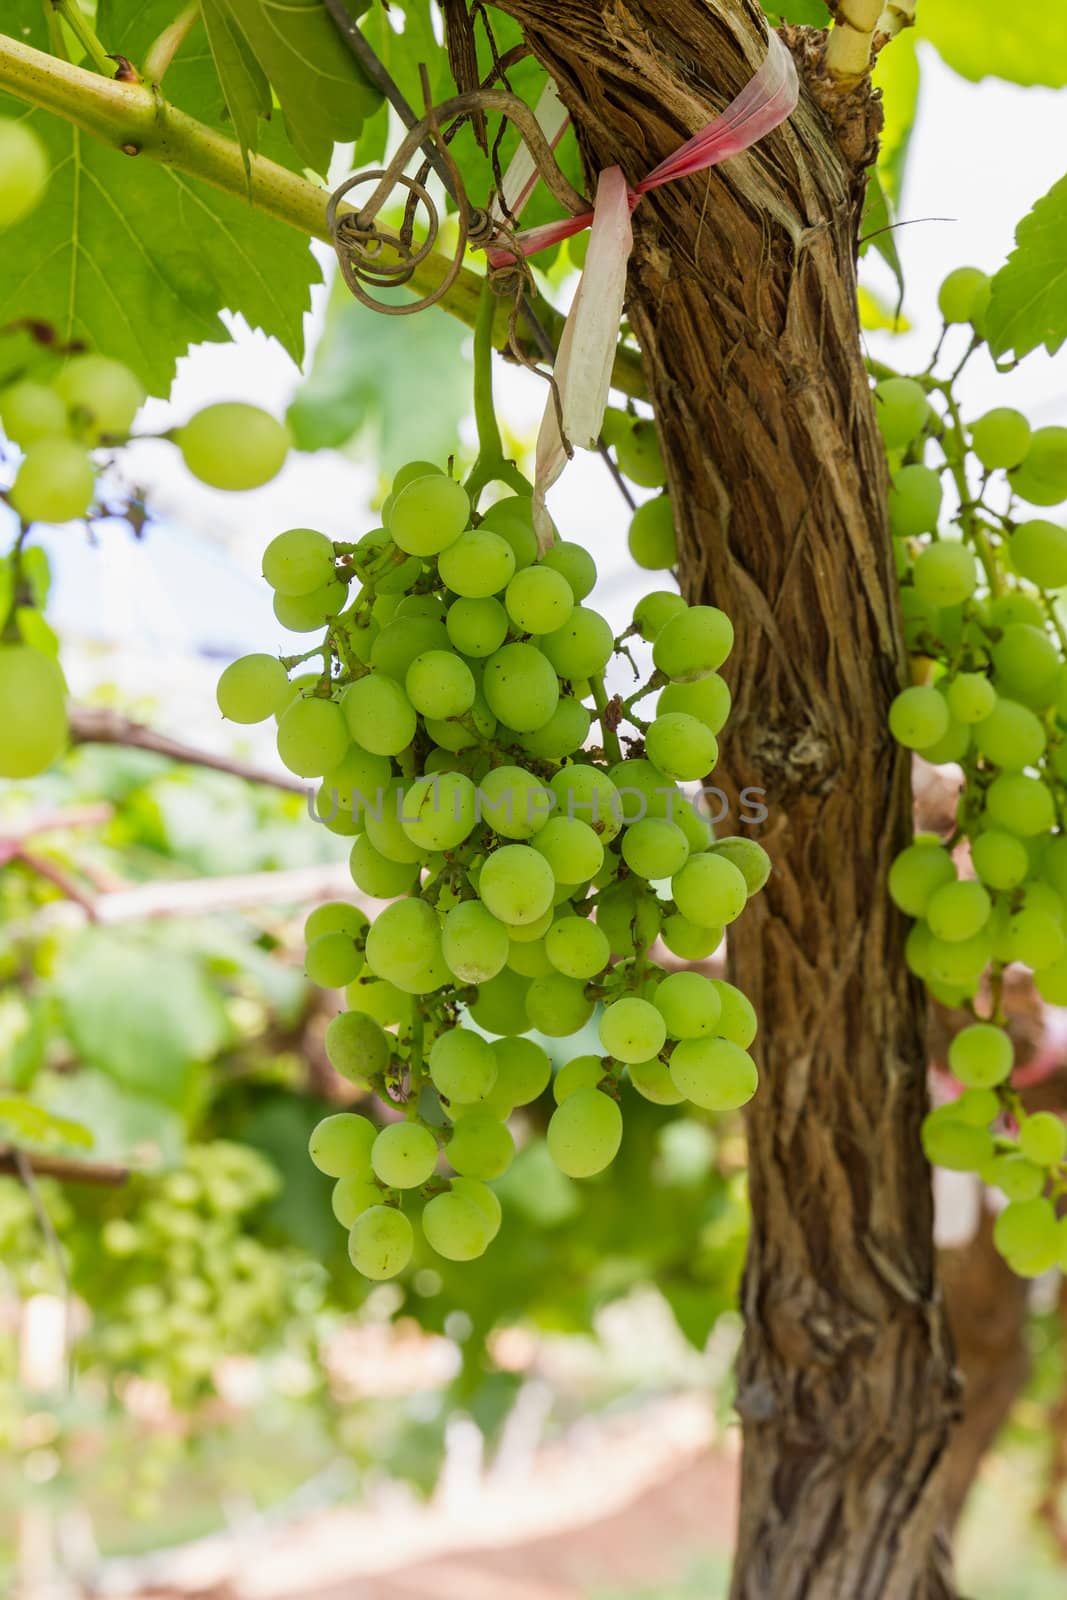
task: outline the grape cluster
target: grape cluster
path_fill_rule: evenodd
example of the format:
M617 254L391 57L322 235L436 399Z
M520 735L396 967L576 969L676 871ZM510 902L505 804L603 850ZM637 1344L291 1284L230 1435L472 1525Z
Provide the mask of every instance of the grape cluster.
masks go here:
M500 1225L500 1206L488 1183L505 1172L515 1151L508 1117L543 1094L552 1073L547 1053L527 1032L568 1039L599 1014L599 1053L577 1055L557 1075L547 1148L567 1175L590 1178L610 1164L622 1141L621 1082L654 1102L733 1110L755 1093L754 1011L738 989L695 972L665 972L649 955L656 938L685 962L709 957L770 870L763 848L745 837L714 840L709 823L680 787L712 771L731 696L718 671L732 646L732 627L723 612L662 591L642 598L631 631L651 643L655 671L630 699L607 698L602 675L617 647L606 619L586 604L597 570L583 547L560 539L540 555L527 496L511 495L477 516L462 485L424 461L396 474L378 527L353 545L338 545L311 528L288 529L269 543L262 562L279 621L326 638L302 658L242 657L222 673L217 696L223 716L242 723L276 717L279 755L294 774L321 781L316 806L328 827L351 837L351 877L365 895L393 901L372 920L344 902L318 907L307 920L307 973L316 983L345 990L348 1008L329 1025L325 1048L338 1073L382 1099L398 1118L381 1127L355 1112L329 1116L311 1136L311 1160L335 1180L334 1212L349 1232L352 1262L372 1280L401 1272L416 1247L409 1202L418 1192L422 1236L439 1255L462 1261L483 1254ZM647 722L633 708L657 690L656 714ZM624 719L637 731L624 755L617 730ZM313 656L322 670L288 677ZM600 746L590 744L594 714L600 719Z
M1032 969L1038 993L1051 1004L1067 1004L1067 669L1056 591L1067 585L1067 528L1026 511L1067 500L1067 428L1035 428L1014 408L996 408L965 426L950 381L922 377L884 376L874 389L877 412L891 465L890 517L914 682L897 696L889 712L895 740L933 764L957 763L965 777L951 838L922 834L893 861L888 888L897 906L916 921L907 940L907 962L941 1003L969 1011L973 1019L952 1041L948 1065L964 1092L927 1116L922 1137L929 1159L947 1168L975 1171L1008 1198L996 1226L996 1241L1015 1270L1033 1275L1067 1259L1067 1222L1058 1223L1050 1195L1066 1174L1067 1128L1048 1112L1029 1117L1009 1083L1014 1059L1000 1004L1004 967L1015 962ZM990 283L978 270L963 267L946 278L938 299L946 323L969 322L979 341ZM942 516L945 482L955 500L951 519Z

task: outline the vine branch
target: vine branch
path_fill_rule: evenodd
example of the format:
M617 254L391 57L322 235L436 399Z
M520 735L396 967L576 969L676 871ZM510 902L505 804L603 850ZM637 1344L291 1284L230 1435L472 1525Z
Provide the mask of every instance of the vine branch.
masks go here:
M190 746L106 708L73 707L69 717L72 738L75 743L109 744L146 750L177 761L226 773L245 780L297 793L306 793L308 785L298 778L267 771L250 763Z
M843 0L836 9L835 20L828 39L824 61L827 74L841 82L851 82L862 78L869 69L872 59L875 30L882 12L883 0Z

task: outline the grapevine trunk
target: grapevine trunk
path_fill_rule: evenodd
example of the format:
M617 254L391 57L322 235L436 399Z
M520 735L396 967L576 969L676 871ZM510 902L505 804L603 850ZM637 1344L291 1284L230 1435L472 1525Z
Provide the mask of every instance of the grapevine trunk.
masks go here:
M729 612L739 633L730 671L736 696L722 762L734 793L758 785L770 814L762 835L776 868L765 894L731 936L731 962L761 1015L763 1085L749 1116L753 1232L742 1297L746 1323L737 1397L745 1434L735 1600L926 1600L955 1593L942 1528L945 1462L959 1392L935 1276L929 1180L917 1137L925 1100L922 998L903 965L904 926L885 895L886 870L911 829L907 761L886 733L886 709L905 675L886 513L886 474L861 355L853 272L864 184L878 116L865 83L840 100L819 73L812 34L791 30L808 81L793 119L758 148L704 177L671 184L638 206L627 312L641 343L679 527L683 584L691 601L710 600ZM766 23L753 0L503 0L555 78L573 115L591 172L618 161L631 181L641 177L728 101L762 60Z

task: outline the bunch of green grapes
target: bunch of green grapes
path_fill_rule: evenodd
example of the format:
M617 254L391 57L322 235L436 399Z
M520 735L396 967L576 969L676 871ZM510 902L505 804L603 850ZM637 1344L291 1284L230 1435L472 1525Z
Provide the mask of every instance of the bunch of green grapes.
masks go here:
M651 642L654 672L628 700L607 698L602 675L617 647L606 619L585 603L596 581L595 563L580 545L560 540L540 554L527 498L516 494L475 515L463 486L430 464L413 461L396 475L378 527L354 545L336 545L314 529L292 528L269 543L262 562L279 621L326 637L302 658L243 657L224 671L217 690L222 714L241 723L277 718L278 751L291 772L319 782L318 815L336 832L351 836L351 876L364 895L391 902L373 920L344 902L318 907L307 921L307 973L318 985L345 990L348 1008L331 1023L325 1045L335 1069L355 1084L375 1091L396 1117L382 1127L354 1112L327 1117L311 1138L312 1161L335 1180L334 1212L350 1233L351 1260L369 1278L388 1278L405 1268L415 1248L414 1216L429 1247L453 1261L481 1255L498 1230L501 1208L488 1184L505 1172L515 1151L507 1119L548 1087L550 1058L528 1032L569 1039L598 1016L599 1051L577 1053L557 1076L547 1147L568 1176L589 1178L609 1165L621 1144L623 1085L656 1102L733 1110L756 1092L753 1009L737 989L694 972L665 972L649 952L658 938L683 962L708 958L770 870L762 847L747 838L714 839L707 819L680 787L712 772L731 696L718 671L731 649L733 629L723 612L661 591L640 601L631 632ZM289 671L315 656L322 668L289 681ZM643 720L634 706L656 691L655 716ZM636 731L624 755L617 731L624 720Z
M1014 1055L1001 1010L1002 973L1011 962L1031 968L1039 995L1052 1004L1067 1004L1067 676L1061 592L1067 584L1067 527L1031 512L1067 501L1067 428L1033 428L1017 409L998 407L965 426L950 381L922 377L884 376L873 391L891 466L890 510L906 635L914 660L913 683L895 698L889 723L896 740L934 764L957 763L965 777L951 838L921 834L893 862L888 887L897 906L916 921L907 941L907 963L940 1002L969 1010L974 1020L953 1041L948 1064L965 1092L927 1117L923 1143L932 1162L977 1173L1009 1198L997 1224L996 1240L1015 1269L1029 1275L1067 1261L1067 1223L1058 1223L1050 1196L1066 1175L1067 1128L1047 1112L1029 1118L1009 1085ZM938 298L946 323L970 323L979 342L990 284L976 269L964 268L947 277ZM951 517L942 516L945 487L955 500Z

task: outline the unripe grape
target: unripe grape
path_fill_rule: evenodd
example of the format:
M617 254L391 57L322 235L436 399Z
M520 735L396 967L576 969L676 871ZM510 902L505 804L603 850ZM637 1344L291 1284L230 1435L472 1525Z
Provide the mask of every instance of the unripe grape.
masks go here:
M614 642L610 625L599 613L583 606L575 606L564 624L552 632L538 636L538 646L559 677L574 682L591 678L603 672L612 654Z
M661 936L665 945L672 953L685 960L700 961L711 955L721 943L725 935L723 926L701 927L676 913L667 917L662 924Z
M972 1088L965 1090L952 1104L952 1111L958 1119L971 1125L987 1128L1000 1114L1000 1100L993 1089Z
M610 1075L601 1057L594 1055L583 1055L572 1059L561 1068L553 1080L553 1098L558 1106L580 1089L595 1088Z
M971 858L976 872L983 882L997 890L1012 889L1024 880L1029 869L1029 859L1025 846L1012 834L996 829L991 829L980 834L971 843Z
M668 879L681 870L689 855L689 845L684 833L676 824L665 819L648 817L631 824L624 832L621 849L623 858L631 870L643 878L654 880Z
M442 954L451 971L461 982L479 984L495 976L505 966L509 951L508 930L479 901L466 901L450 910L446 915L442 931Z
M747 901L747 889L744 876L734 864L721 856L709 854L694 855L671 880L671 891L678 910L689 921L704 927L726 926L739 916Z
M413 1252L414 1238L411 1223L403 1213L393 1207L377 1205L363 1212L356 1220L349 1234L349 1255L353 1265L362 1275L373 1280L385 1280L396 1276L407 1266Z
M953 1039L948 1052L948 1063L951 1071L965 1087L990 1088L1002 1082L1010 1076L1013 1064L1013 1050L1010 1038L1001 1028L985 1023L968 1025Z
M993 644L991 650L998 691L1027 705L1043 708L1051 702L1055 694L1060 663L1057 649L1043 629L1013 622L1004 627L1001 638Z
M128 434L137 413L147 396L139 377L122 363L98 354L84 354L72 357L55 378L54 388L69 410L74 431L80 436L95 444L104 436L123 436Z
M663 1017L670 1037L675 1039L696 1038L718 1033L722 1007L720 995L711 980L698 973L682 971L671 973L661 981L656 990L654 1004Z
M570 1178L592 1177L609 1165L617 1153L621 1143L623 1128L621 1111L615 1101L595 1088L580 1088L566 1099L553 1114L549 1122L546 1137L549 1152L555 1165Z
M492 505L482 518L481 526L488 528L504 537L511 546L515 557L516 571L531 564L538 557L538 543L532 520L532 501L530 496L515 495L503 499Z
M391 1056L391 1041L380 1024L369 1015L349 1010L334 1017L327 1028L325 1038L326 1054L335 1071L353 1083L362 1083L387 1070Z
M546 954L554 967L566 977L587 981L606 969L610 960L610 945L606 936L596 923L580 916L564 916L550 926L544 937Z
M721 1035L747 1050L755 1038L759 1026L754 1007L742 991L724 980L712 980L720 999L721 1007L718 1030Z
M66 690L61 670L54 660L25 645L0 645L0 705L4 709L0 721L0 776L7 778L28 778L42 772L61 755L67 744L68 728L65 704Z
M96 477L93 463L82 446L65 438L48 437L39 439L28 446L10 491L11 503L25 523L40 522L58 524L82 518L89 509L94 494Z
M1029 422L1020 412L1012 408L1002 407L988 411L971 426L971 446L978 459L987 470L1016 467L1023 461L1029 449L1031 434Z
M505 968L494 978L479 985L477 998L471 1007L472 1018L480 1028L489 1033L508 1036L524 1033L528 1025L526 1018L526 998L530 985L530 980Z
M409 892L418 874L417 864L394 862L383 856L365 835L360 835L353 844L349 861L353 882L365 893L377 899L390 899Z
M941 740L949 729L949 711L944 698L936 689L926 686L916 685L904 689L894 698L889 711L889 728L896 741L907 748L921 751Z
M429 1072L434 1085L448 1101L470 1103L484 1099L494 1086L496 1078L496 1061L488 1044L478 1033L458 1027L447 1030L436 1039L429 1055Z
M618 792L615 785L607 775L599 769L584 762L577 762L562 769L550 778L548 788L561 814L586 822L599 836L605 844L617 836L622 826Z
M628 534L628 545L631 556L638 566L646 570L670 569L677 560L676 538L672 505L669 495L661 494L638 507L632 518Z
M936 530L942 499L941 477L935 470L919 463L899 467L894 474L889 494L889 514L892 533L899 539L913 538Z
M339 1223L347 1229L351 1229L358 1217L367 1210L381 1202L382 1192L376 1184L355 1178L338 1178L334 1185L331 1198L331 1207Z
M424 900L408 898L393 903L380 912L367 933L366 960L372 971L408 994L430 994L447 981L450 975L442 957L439 925L436 913Z
M545 824L555 805L552 791L532 774L519 767L503 766L492 769L481 781L478 791L478 814L496 834L505 838L523 840L532 838Z
M720 667L729 654L733 644L733 627L725 613L712 606L697 606L688 608L668 621L656 637L653 647L653 658L655 666L673 680L685 682L700 678Z
M275 536L264 550L262 561L263 576L269 585L281 594L294 597L312 594L334 578L334 552L332 543L325 534L313 529L301 527L290 529Z
M570 586L575 602L581 601L594 589L597 579L597 570L593 558L583 546L569 541L559 541L541 558L543 566L561 574Z
M0 393L0 421L7 437L24 448L39 439L64 435L67 430L66 409L53 387L28 379L24 379L10 385Z
M539 1098L547 1086L551 1076L551 1064L545 1051L532 1040L524 1038L496 1039L490 1044L497 1066L497 1090L505 1090L511 1107L526 1105Z
M652 421L639 418L634 420L629 430L621 434L615 445L617 462L622 473L640 487L657 488L665 482L665 472L655 425Z
M1032 434L1029 449L1024 460L1010 475L1010 483L1015 493L1027 503L1042 506L1056 505L1067 498L1067 428L1053 425L1037 429Z
M954 1108L946 1106L929 1113L924 1119L921 1132L921 1137L924 1153L931 1163L950 1170L978 1171L993 1155L993 1141L987 1130L967 1123L955 1117Z
M345 995L346 1003L350 1009L372 1016L384 1027L409 1022L412 1012L412 1003L409 996L387 981L373 978L365 974L346 987Z
M749 897L758 892L768 881L772 868L770 857L757 841L740 836L733 836L710 842L707 848L709 853L722 857L731 862L742 873Z
M552 904L555 882L551 867L545 858L529 846L516 844L501 847L488 856L479 878L478 891L488 910L504 924L532 923L542 916Z
M949 684L946 690L946 701L951 716L961 723L969 725L981 721L990 715L996 704L996 691L986 676L976 673L960 673Z
M514 1155L514 1142L508 1128L485 1112L473 1111L464 1114L455 1121L445 1153L450 1164L461 1176L486 1180L491 1180L502 1175L509 1167Z
M342 697L341 706L349 732L365 750L377 755L388 756L396 755L407 748L415 734L417 723L416 714L402 687L392 679L382 674L370 673L348 685Z
M556 970L551 970L546 974L533 978L526 996L526 1013L530 1026L549 1037L565 1038L579 1032L593 1016L594 1002L586 996L584 982L568 977Z
M561 574L538 563L517 572L508 585L504 597L505 607L515 626L522 632L536 634L550 634L559 629L567 620L574 607L574 597L569 585Z
M1011 961L1018 961L1036 970L1055 964L1067 949L1067 939L1059 922L1047 911L1038 906L1025 906L1012 915L1008 924L1006 943L1007 958Z
M974 555L967 545L955 540L942 539L931 544L918 556L913 568L914 586L921 597L940 607L947 607L960 604L974 593L977 583L977 572Z
M370 1159L376 1176L388 1188L406 1189L419 1187L430 1178L436 1165L438 1150L435 1139L428 1129L416 1123L402 1122L388 1125L378 1133L371 1148Z
M658 1058L648 1062L630 1064L627 1070L633 1087L644 1099L659 1105L676 1105L684 1102L685 1096L678 1090L670 1074L669 1065Z
M1010 1202L999 1214L994 1224L994 1243L1015 1272L1024 1277L1039 1276L1058 1263L1061 1246L1055 1211L1050 1201L1041 1196L1027 1200Z
M518 732L532 732L545 725L555 710L559 697L559 683L552 665L536 646L522 643L504 645L487 659L483 679L483 693L491 711L507 726Z
M515 572L515 557L511 546L504 537L483 526L463 533L438 557L438 568L442 582L458 596L472 598L484 598L496 595L508 585Z
M987 274L974 267L960 267L950 272L942 282L938 292L938 306L946 323L952 324L970 322L985 309L990 291L990 280Z
M643 596L634 607L634 624L643 638L650 642L654 641L669 620L686 610L686 603L679 593L668 591L654 591Z
M1015 530L1010 543L1011 559L1017 571L1025 578L1042 588L1055 589L1067 585L1067 529L1049 521L1036 519L1020 524Z
M731 705L730 690L724 679L715 672L691 683L670 683L662 690L657 701L657 716L673 712L682 712L696 717L717 734L726 723Z
M877 422L887 448L892 450L906 448L922 432L929 414L929 406L923 387L913 379L893 376L878 383L874 391Z
M953 943L968 939L978 933L988 920L991 910L991 900L984 886L973 880L947 883L933 891L927 902L925 913L926 919L935 938Z
M745 1049L728 1039L720 1038L686 1038L675 1045L670 1056L670 1075L677 1089L691 1102L707 1110L722 1111L737 1109L751 1099L758 1087L758 1073L754 1062Z
M647 1061L658 1054L666 1039L666 1023L660 1011L648 1001L633 996L618 1000L605 1009L599 1022L599 1036L605 1051L617 1060L626 1063Z
M396 544L408 554L426 557L437 554L452 544L469 525L470 505L468 496L462 485L438 473L415 478L394 495L387 521L388 530Z
M481 658L492 655L503 645L508 629L508 615L499 600L491 597L479 598L458 598L449 609L446 616L447 636L454 648L469 657Z
M279 720L277 736L278 751L282 761L289 770L301 777L319 777L342 760L349 746L349 734L340 707L332 700L316 697L298 699L289 706Z
M288 429L260 407L239 402L222 402L206 407L194 415L177 433L176 440L188 469L197 478L214 488L232 491L244 491L261 486L275 477L285 462L291 443Z
M1044 726L1038 717L1026 707L1001 696L988 717L974 725L973 734L976 747L987 760L1000 767L1017 771L1036 764L1044 752L1047 743Z
M286 670L276 658L261 652L239 658L224 669L217 686L216 695L220 712L228 720L244 724L252 724L265 720L279 711L287 698L289 686Z
M1025 1118L1020 1124L1019 1137L1021 1151L1029 1160L1043 1167L1054 1167L1059 1165L1067 1154L1067 1127L1060 1117L1051 1112L1039 1112Z
M1045 832L1052 827L1055 817L1052 795L1047 786L1039 780L1017 773L1005 773L995 779L986 792L986 814L992 824L1010 833L1023 837L1031 837Z
M646 751L649 760L670 777L684 781L702 778L714 768L718 758L718 741L704 723L684 712L670 712L655 716L646 733Z
M341 932L328 932L315 939L307 948L305 960L305 972L311 982L322 988L341 988L358 976L363 966L363 956L347 935Z
M604 848L600 838L591 826L578 818L554 815L535 836L531 847L545 858L551 868L555 883L582 884L595 876L604 859Z
M44 145L33 129L21 120L2 118L0 122L0 229L6 229L22 221L42 201L50 176L50 165Z
M422 1228L427 1241L435 1252L449 1261L468 1261L484 1255L492 1237L491 1225L484 1212L468 1197L460 1193L450 1192L437 1195L428 1202L422 1214Z
M312 1131L309 1142L309 1152L312 1162L320 1171L335 1178L350 1177L365 1181L369 1178L371 1169L371 1152L379 1131L367 1118L351 1113L339 1113L322 1119Z

